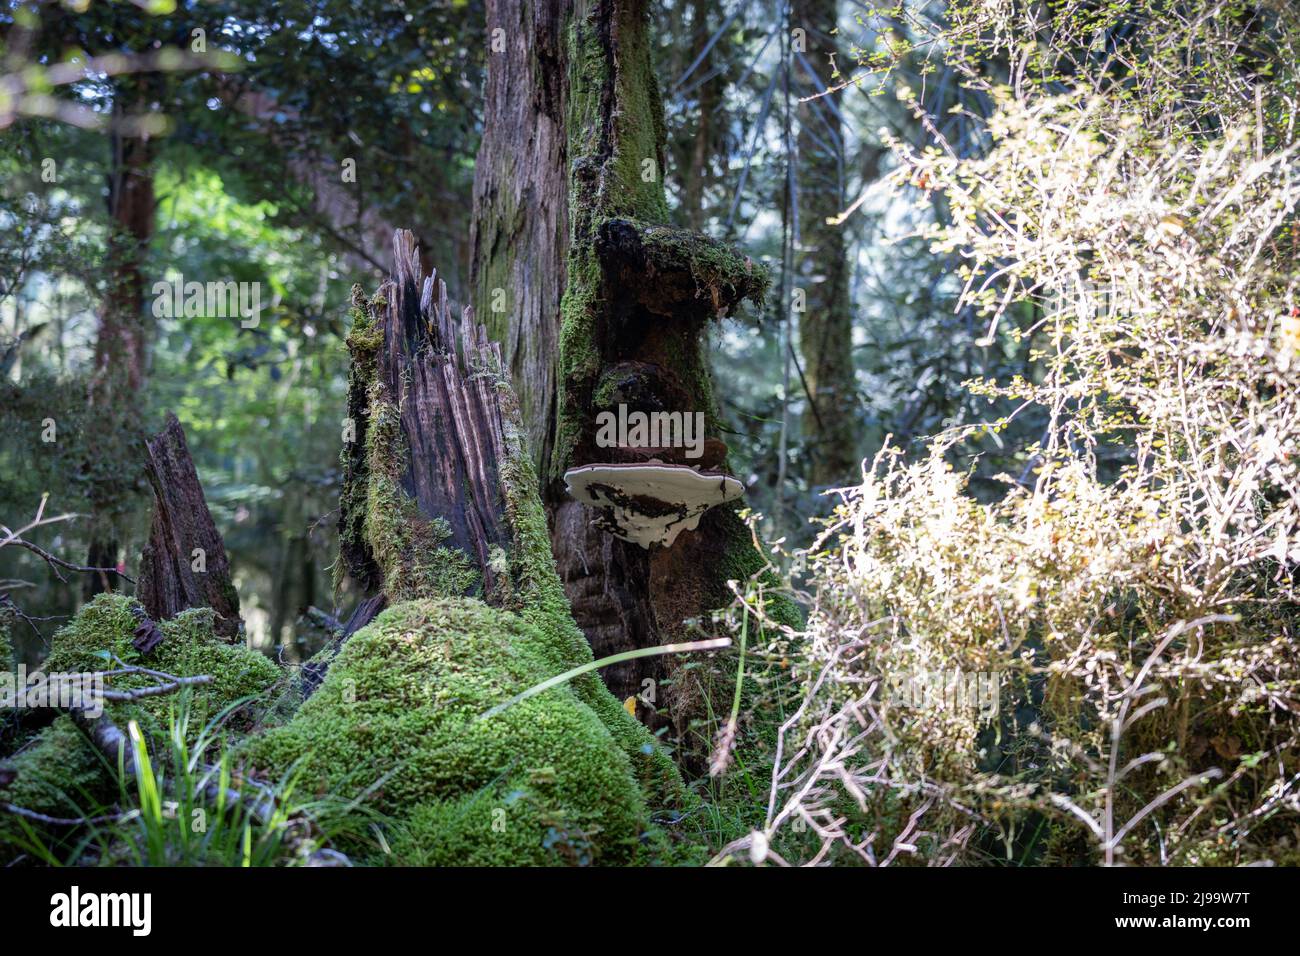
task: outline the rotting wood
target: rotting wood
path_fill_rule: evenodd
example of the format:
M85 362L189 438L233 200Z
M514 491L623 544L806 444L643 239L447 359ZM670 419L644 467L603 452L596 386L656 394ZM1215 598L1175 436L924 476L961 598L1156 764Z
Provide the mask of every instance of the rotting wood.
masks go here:
M481 596L492 601L498 577L493 551L509 545L511 536L501 499L499 466L505 455L501 408L494 375L477 375L477 370L501 370L501 352L466 307L456 336L444 283L434 274L422 279L414 235L401 229L394 236L395 275L382 285L368 305L374 327L383 338L373 359L377 364L371 387L358 388L355 373L348 414L357 424L357 439L347 451L340 523L345 537L343 553L353 577L370 589L384 586L367 534L349 536L349 528L364 532L364 509L371 467L361 443L371 440L376 406L396 409L401 456L398 478L402 494L414 509L410 524L423 523L443 529L437 545L468 555L481 583ZM429 560L427 547L401 559L412 564Z
M210 513L181 425L169 412L165 428L146 442L146 472L155 497L148 540L142 551L137 597L152 620L165 620L190 607L208 607L216 611L215 632L227 640L237 639L242 628L238 595L234 587L224 544Z

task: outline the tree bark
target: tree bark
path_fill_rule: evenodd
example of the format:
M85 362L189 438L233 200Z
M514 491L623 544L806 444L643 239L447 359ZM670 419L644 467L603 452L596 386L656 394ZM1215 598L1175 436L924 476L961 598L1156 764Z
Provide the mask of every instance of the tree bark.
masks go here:
M430 593L476 593L490 601L496 596L500 563L496 555L511 543L500 486L505 445L500 396L494 395L489 378L463 371L456 350L462 351L465 370L494 369L501 365L500 348L466 316L462 321L467 339L457 341L444 285L433 276L423 280L414 235L401 229L393 237L394 276L368 303L354 286L353 330L348 339L353 358L349 396L349 420L355 424L355 439L346 446L341 518L343 556L353 577L368 591L381 591L394 603Z
M147 442L146 472L153 491L154 503L148 542L142 551L137 596L152 620L164 620L190 607L210 607L216 612L215 632L230 641L238 638L242 627L239 598L232 580L225 546L212 518L181 427L174 415L168 414L166 427Z
M802 420L803 433L810 460L809 479L812 486L823 487L852 481L859 465L860 421L854 368L848 256L842 227L827 222L844 210L844 153L841 118L830 96L801 103L798 108L798 197L800 238L794 283L805 292L805 311L799 314L799 339L810 406ZM806 31L808 51L791 67L799 78L801 97L823 92L831 85L831 54L835 53L831 34L837 20L836 0L792 0L791 24Z
M544 471L551 453L556 402L556 357L560 328L560 305L565 283L568 242L565 116L568 96L564 29L569 11L568 0L487 0L488 48L485 93L486 121L475 170L471 278L478 315L501 350L519 402L535 466Z

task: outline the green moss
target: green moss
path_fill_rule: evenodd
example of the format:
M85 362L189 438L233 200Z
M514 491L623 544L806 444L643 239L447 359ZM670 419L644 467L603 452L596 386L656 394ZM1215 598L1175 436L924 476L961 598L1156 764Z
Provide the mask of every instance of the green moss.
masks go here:
M350 572L360 581L368 580L369 550L365 540L364 527L366 513L365 448L356 448L356 442L365 438L368 424L366 402L375 367L376 356L382 344L382 329L377 336L369 328L371 321L364 306L366 300L359 285L354 284L352 291L353 308L348 312L352 323L348 336L347 345L350 355L347 410L353 433L344 442L339 455L339 464L343 479L340 495L340 518L339 523L340 559L334 563L333 584L336 595L341 588L346 574Z
M363 798L373 809L398 817L385 862L435 864L629 863L638 860L650 829L645 798L626 755L600 717L571 686L560 687L520 703L491 719L478 720L484 710L556 673L556 650L549 636L520 616L466 598L412 601L390 608L347 641L320 687L289 724L248 742L244 755L249 764L276 775L300 765L304 786L337 796Z
M712 316L729 311L745 298L762 307L770 282L768 270L728 244L699 232L633 219L612 217L601 220L598 230L607 255L616 261L621 259L635 266L635 272L643 276L651 301L661 302L673 291L700 303L700 314ZM665 287L665 280L671 283L671 289Z
M353 305L348 311L351 322L350 329L346 339L346 345L354 359L367 356L373 357L383 346L383 327L374 319L369 310L369 304L362 293L359 285L353 285Z
M214 613L207 608L187 610L160 625L163 641L139 664L175 676L210 675L214 680L186 691L190 701L188 730L192 744L209 721L235 702L264 695L282 676L279 667L259 653L227 643L213 632ZM118 784L109 768L67 716L60 716L20 753L5 763L18 774L2 798L27 809L58 816L80 816L116 794ZM140 606L131 598L114 592L98 595L52 638L51 652L41 666L42 673L81 673L118 669L118 665L104 656L105 650L132 664L139 656L131 644ZM105 715L120 728L135 720L153 746L168 729L176 697L167 694L134 702L105 702ZM113 677L106 686L123 690L158 684L158 679L144 674ZM15 820L0 820L0 859L8 858L15 836L20 833ZM228 730L249 726L251 718L227 720Z
M210 675L213 681L193 689L190 722L195 733L223 708L239 700L264 693L281 677L281 670L265 656L244 647L226 643L213 632L214 612L208 608L189 609L160 624L164 640L140 664L159 671L179 676ZM44 672L83 672L113 669L118 666L102 656L107 649L129 663L139 657L131 643L138 622L133 610L140 606L132 599L116 592L99 595L53 638L51 652L41 667ZM173 700L165 695L128 703L107 703L106 714L116 722L137 719L146 730L157 732L165 727ZM157 679L144 674L112 678L110 687L121 690L157 684Z
M391 403L372 396L369 412L363 536L382 575L383 589L393 604L421 597L470 594L482 588L479 572L461 550L441 546L451 533L444 519L427 519L400 485L408 455L402 435L398 409Z
M491 555L503 608L492 608L455 590L425 590L412 600L412 567L424 554L437 563L439 548L410 537L410 522L394 522L406 501L393 473L401 461L396 409L379 401L371 404L366 535L395 605L350 638L332 662L324 682L288 723L248 742L244 754L250 765L274 775L299 765L307 786L347 799L361 798L366 810L394 817L381 862L498 864L625 863L640 861L664 849L663 839L649 822L648 808L690 803L677 770L646 729L621 707L593 672L483 722L476 718L489 707L560 672L591 660L590 648L573 619L555 567L532 459L527 453L514 396L505 381L499 381L505 452L497 466L512 545Z
M559 380L562 390L557 415L556 435L550 478L558 480L569 465L573 450L581 436L585 419L585 404L579 400L584 391L590 389L602 367L602 360L596 342L595 327L602 285L600 266L590 245L574 246L569 257L567 283L561 305L561 323L559 339Z
M584 3L576 5L568 34L570 73L569 120L571 161L578 170L585 164L598 163L607 167L590 178L602 180L600 201L607 214L632 216L663 222L670 218L662 184L664 128L662 103L651 62L648 26L640 10L631 6L619 7L611 30L617 33L618 53L617 58L607 47L594 15L594 4ZM617 109L610 117L604 115L607 93L612 88ZM646 160L654 160L653 176L644 176Z
M353 355L362 354L375 355L383 345L383 335L382 328L377 325L369 324L364 314L352 309L350 313L353 319L352 327L347 338L347 344Z
M76 817L111 800L118 788L103 761L68 716L60 716L42 731L38 738L11 759L5 761L5 768L16 772L13 782L0 793L0 799L20 807L53 816ZM24 828L16 816L0 814L0 862L10 862L22 852L20 841L25 839Z

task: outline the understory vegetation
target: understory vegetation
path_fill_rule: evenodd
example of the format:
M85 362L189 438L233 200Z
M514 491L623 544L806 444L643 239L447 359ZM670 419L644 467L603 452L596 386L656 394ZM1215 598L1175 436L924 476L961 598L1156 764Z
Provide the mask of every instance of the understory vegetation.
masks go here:
M960 301L979 309L991 341L1008 311L1027 302L1037 319L1027 332L1037 357L1032 374L968 382L973 394L1017 402L1014 414L944 431L917 455L887 444L844 491L816 543L792 555L811 613L806 627L783 632L778 653L791 655L804 698L782 727L763 825L726 851L820 861L1188 865L1292 864L1300 862L1300 654L1297 650L1297 531L1300 527L1300 405L1297 400L1295 75L1271 73L1268 86L1242 81L1240 39L1221 32L1220 4L1171 4L1122 50L1150 49L1161 62L1196 61L1205 96L1194 101L1135 94L1129 77L1109 79L1110 60L1067 79L1060 47L1022 53L1052 79L990 90L996 109L987 122L989 147L980 157L960 158L940 142L917 152L900 143L897 178L948 204L948 219L925 230L935 251L961 250L966 286ZM969 468L954 465L952 452L974 434L999 433L1036 408L1047 423L991 500L971 494ZM1014 58L1035 10L1010 3L960 6L963 28ZM1292 49L1295 17L1278 6L1276 52ZM741 612L762 618L763 597L749 595ZM1079 20L1063 12L1046 27L1077 27Z

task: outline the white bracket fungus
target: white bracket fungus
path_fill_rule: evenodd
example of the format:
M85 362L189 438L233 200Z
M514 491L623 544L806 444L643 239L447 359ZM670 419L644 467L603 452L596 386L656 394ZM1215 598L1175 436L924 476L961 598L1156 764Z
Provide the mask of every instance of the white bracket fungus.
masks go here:
M643 464L596 463L570 469L564 475L569 495L597 511L596 525L616 536L647 548L654 544L670 547L682 529L696 529L700 517L708 508L742 497L743 485L729 475L704 473L687 466L651 462Z

